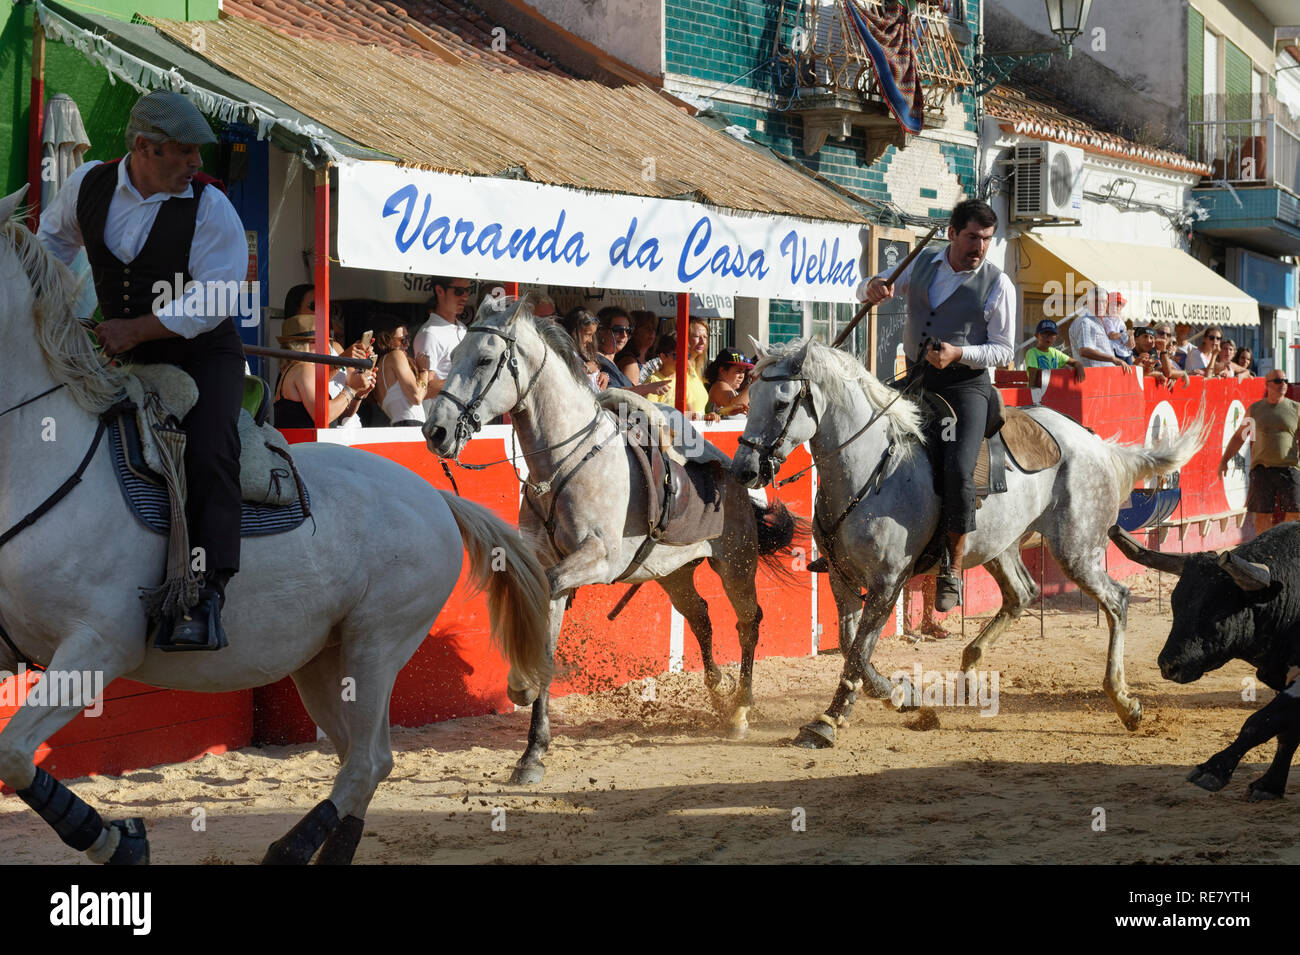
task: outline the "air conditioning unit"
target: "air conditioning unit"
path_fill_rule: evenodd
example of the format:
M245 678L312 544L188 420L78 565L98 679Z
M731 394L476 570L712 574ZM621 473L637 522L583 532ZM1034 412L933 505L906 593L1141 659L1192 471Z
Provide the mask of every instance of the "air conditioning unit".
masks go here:
M1078 148L1050 142L1031 142L1017 145L1014 151L1015 176L1012 209L1012 220L1040 220L1048 219L1081 221L1083 204L1083 151Z

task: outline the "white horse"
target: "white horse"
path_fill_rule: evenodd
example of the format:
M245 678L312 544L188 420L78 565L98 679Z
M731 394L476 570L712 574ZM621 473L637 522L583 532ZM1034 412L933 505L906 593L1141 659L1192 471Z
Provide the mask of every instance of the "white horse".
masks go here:
M569 597L580 585L656 580L695 633L704 662L706 686L721 700L724 676L714 662L708 606L692 582L697 565L706 560L719 576L736 615L742 660L730 725L732 738L744 737L752 698L752 672L761 616L754 579L760 558L779 573L785 568L777 554L788 546L797 528L783 508L756 506L745 489L726 475L731 459L698 436L673 408L662 410L677 432L724 466L722 500L725 523L720 536L682 545L655 544L648 536L646 483L613 413L600 409L568 335L554 321L533 318L528 296L515 303L486 301L464 341L455 350L446 382L423 429L431 452L454 459L480 424L508 411L527 463L530 484L520 508L520 531L537 545L550 583L550 646L553 654ZM545 775L541 757L549 746L548 691L544 688L533 705L529 742L512 778L515 783L535 783Z
M119 676L166 688L218 693L259 686L291 674L310 716L334 743L342 764L329 797L270 848L264 862L306 863L321 848L320 862L349 863L361 836L364 814L378 784L392 769L388 706L396 675L426 636L457 582L465 548L477 585L487 588L493 631L510 663L512 696L535 694L549 679L546 577L511 528L484 508L438 491L408 470L373 454L326 444L297 446L293 456L311 496L312 518L292 531L242 541L241 570L230 582L223 619L230 646L216 653L167 654L148 648L139 588L157 586L165 562L166 538L141 527L121 495L106 440L90 456L80 485L0 549L0 619L20 654L58 673L97 671L106 685ZM0 534L16 525L77 470L97 434L97 414L119 391L122 373L99 360L72 312L76 280L13 216L22 192L0 202L0 352L6 359L7 407L41 395L22 407L0 409ZM33 763L35 748L76 716L86 701L50 701L59 705L22 706L0 736L0 777L40 813L66 843L98 862L147 862L149 845L138 820L104 825L98 813ZM14 668L13 653L0 644L0 667ZM503 556L507 570L494 572L491 565Z
M937 528L940 511L918 405L875 379L847 354L816 342L799 341L776 347L757 367L759 378L751 385L749 419L732 470L738 480L754 488L772 480L791 450L807 440L820 478L813 532L820 550L830 556L830 581L839 614L840 642L845 658L842 681L826 714L802 728L795 744L812 748L830 746L864 680L870 696L905 700L920 688L896 689L869 662L878 636L905 583L914 574L934 570L916 564ZM967 544L965 566L984 565L1001 589L1003 606L964 650L961 668L972 671L996 637L1037 597L1038 588L1021 561L1019 545L1028 532L1039 532L1065 574L1101 605L1109 624L1110 640L1104 688L1125 727L1135 729L1141 717L1141 704L1129 691L1124 678L1123 647L1129 591L1105 573L1106 532L1137 480L1181 468L1204 442L1205 428L1201 416L1183 432L1150 449L1104 440L1058 412L1042 407L1025 410L1057 439L1062 456L1055 466L1033 473L1008 472L1006 492L985 497Z

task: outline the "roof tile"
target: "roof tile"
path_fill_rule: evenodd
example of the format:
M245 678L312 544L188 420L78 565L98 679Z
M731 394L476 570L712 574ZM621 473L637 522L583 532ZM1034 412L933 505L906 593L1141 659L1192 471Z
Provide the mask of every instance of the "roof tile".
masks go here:
M1209 175L1210 168L1178 152L1145 146L1113 133L1098 129L1082 119L1069 114L1046 93L1032 88L1018 88L1002 84L985 95L984 104L987 115L1003 122L1003 128L1009 131L1078 146L1089 152L1107 155L1182 172Z

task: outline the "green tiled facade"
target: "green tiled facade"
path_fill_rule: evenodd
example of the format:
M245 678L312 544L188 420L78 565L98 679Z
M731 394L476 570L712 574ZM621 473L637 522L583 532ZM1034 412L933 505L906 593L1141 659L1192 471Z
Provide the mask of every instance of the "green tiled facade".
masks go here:
M885 175L899 150L891 145L873 164L865 164L866 135L858 129L844 142L827 141L815 156L804 155L802 120L788 111L789 84L773 72L772 55L776 42L790 46L800 4L797 0L665 0L667 73L684 75L714 85L713 107L755 139L866 199L892 203L918 214L917 195L892 197ZM942 142L938 143L949 173L956 177L965 195L975 195L978 181L976 147ZM802 330L801 303L771 301L769 311L770 340L779 341L798 336ZM958 111L968 132L978 131L977 103L968 89L958 103L947 106L949 116ZM774 97L776 105L768 107L729 102L725 97L729 88ZM966 21L972 35L979 33L979 0L965 0ZM948 209L927 208L925 215L946 216ZM968 45L962 49L969 63L974 51ZM933 188L921 198L938 198Z

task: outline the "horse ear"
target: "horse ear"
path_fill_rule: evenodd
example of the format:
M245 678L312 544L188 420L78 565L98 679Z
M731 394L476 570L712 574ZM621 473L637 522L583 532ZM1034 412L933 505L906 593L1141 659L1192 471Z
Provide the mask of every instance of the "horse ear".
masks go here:
M792 377L797 376L801 374L803 365L808 353L811 344L811 340L806 340L793 357L789 368L789 372Z
M1180 575L1185 568L1189 554L1176 554L1151 550L1143 546L1131 535L1116 523L1108 530L1108 535L1122 553L1130 560L1163 572Z
M748 337L754 350L754 353L759 360L766 358L768 354L766 346L761 343L753 336L749 335Z
M25 197L30 184L24 184L20 189L0 200L0 225L7 223L13 216Z

